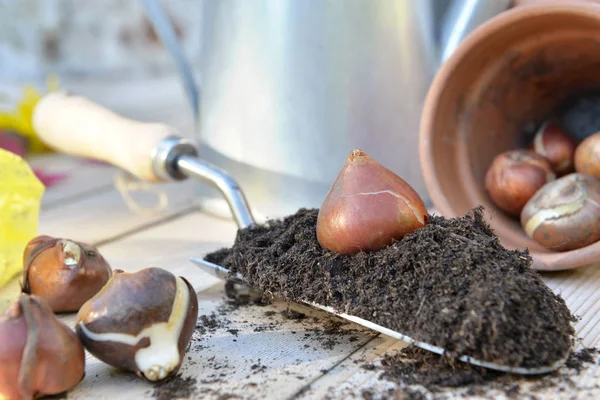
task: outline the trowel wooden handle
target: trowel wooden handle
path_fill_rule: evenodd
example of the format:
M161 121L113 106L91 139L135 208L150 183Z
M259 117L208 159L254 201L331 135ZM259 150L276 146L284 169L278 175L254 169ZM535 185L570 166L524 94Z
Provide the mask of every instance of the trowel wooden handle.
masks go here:
M154 171L152 165L152 153L160 141L169 136L178 136L174 129L164 124L134 121L123 117L83 97L75 96L60 92L55 92L47 95L39 101L33 115L33 126L40 140L51 148L71 155L100 160L121 168L148 182L157 182L162 180Z

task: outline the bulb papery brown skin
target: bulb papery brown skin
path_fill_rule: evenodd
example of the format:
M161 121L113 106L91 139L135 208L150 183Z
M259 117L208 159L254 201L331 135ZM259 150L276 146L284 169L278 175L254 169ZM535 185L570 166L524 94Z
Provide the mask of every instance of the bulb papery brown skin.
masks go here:
M564 251L578 249L600 240L600 181L593 177L580 174L572 173L547 184L538 191L525 206L521 215L521 224L527 235L544 247L556 251Z
M548 182L555 180L556 176L549 161L532 150L518 149L503 152L495 157L486 173L484 187L494 204L500 209L509 215L518 218L524 206L539 189Z
M59 320L44 300L36 296L21 294L0 317L0 399L31 399L63 393L75 387L85 377L85 354L83 346L74 331Z
M76 331L85 347L89 352L102 361L117 368L132 372L149 381L159 381L177 372L180 368L195 328L198 314L198 300L194 289L183 277L179 277L166 270L159 268L148 268L132 273L115 270L113 276L100 292L82 306L77 316Z
M23 266L26 266L32 251L39 245L43 243L48 243L48 241L53 240L55 239L50 236L46 235L39 235L28 242L25 249L23 253Z
M31 240L24 250L24 267L21 287L22 293L33 294L43 298L47 301L53 311L57 313L78 311L81 306L98 292L108 281L112 275L112 269L108 263L95 247L88 244L67 239L55 238L46 235L42 235Z
M577 145L576 141L565 132L557 122L553 121L546 121L540 128L536 134L532 143L534 151L548 160L557 176L562 176L575 171L574 162L574 156Z
M319 211L316 230L318 241L322 247L337 253L351 255L362 251L366 252L379 250L402 238L427 224L429 216L424 202L415 190L405 181L393 172L382 166L360 149L351 151L339 173L329 190Z
M600 132L591 135L584 139L577 147L575 153L574 160L576 172L583 174L592 176L600 179Z

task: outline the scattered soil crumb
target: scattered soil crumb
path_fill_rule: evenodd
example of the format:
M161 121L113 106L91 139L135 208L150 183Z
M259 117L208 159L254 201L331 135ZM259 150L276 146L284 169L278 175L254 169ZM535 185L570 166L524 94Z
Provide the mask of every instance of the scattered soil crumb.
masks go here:
M253 372L253 374L257 374L265 371L267 368L265 365L261 364L260 360L257 361L257 362L250 367Z
M281 312L281 314L285 319L290 320L301 320L305 318L306 318L306 314L302 313L303 312L296 311L290 308L287 308L287 309Z
M201 350L209 348L208 346L203 345L199 344L195 344L193 347L193 349L197 351L201 351Z
M42 397L45 399L50 400L61 400L68 399L68 391L67 391L53 395L49 395Z
M397 392L393 389L387 390L387 393L382 393L376 392L369 390L362 390L361 394L361 398L365 400L387 399L404 400L425 400L428 398L419 391L406 388L400 392Z
M305 331L303 338L310 341L311 343L318 342L323 349L328 350L332 350L336 346L342 343L346 340L352 342L351 338L356 338L356 333L361 332L354 329L343 329L341 328L347 325L347 322L337 317L332 317L319 321L316 325L313 321L309 323L314 325ZM305 345L306 349L311 346Z
M225 293L228 298L230 303L230 307L239 307L249 305L255 305L262 306L270 304L269 298L258 291L246 285L236 281L228 280L225 284Z
M215 333L218 329L227 327L231 322L231 321L223 316L228 314L229 311L226 307L222 306L215 312L211 312L211 314L207 315L206 314L199 316L195 329L197 333L201 336L207 333Z
M422 392L415 390L405 390L407 391L403 392L404 397L400 397L400 399L409 400L427 400L427 398Z
M254 327L253 331L256 332L273 331L280 325L274 322L270 322L272 323L262 324Z
M420 384L429 388L436 387L458 387L468 385L474 383L480 383L498 376L499 374L494 371L475 367L459 362L453 362L437 355L417 347L409 346L401 350L398 354L392 355L385 355L381 361L381 365L385 371L382 377L386 379L410 385L415 384Z
M197 395L196 388L196 379L192 377L183 378L180 373L155 384L154 385L154 389L152 393L153 397L158 400L169 400L177 398L192 398Z
M240 396L234 394L226 393L224 394L220 394L217 398L217 400L225 400L236 399L240 399Z
M217 390L212 389L208 387L207 387L200 389L199 393L205 396L201 396L198 398L205 398L207 394L208 395L211 395L211 398L215 398L217 400L224 400L239 399L243 398L238 395L229 393L222 393Z
M345 325L348 325L345 321L337 319L329 319L325 321L323 332L327 334L336 334L340 332L340 328Z
M577 352L571 354L567 360L566 365L568 368L576 370L578 374L585 368L586 364L594 363L595 354L596 355L600 354L600 349L594 348L584 348Z
M432 393L441 393L446 392L448 388L465 388L467 395L494 398L490 393L490 389L502 392L509 399L519 399L524 398L535 399L541 389L546 391L550 388L562 389L561 385L574 385L571 376L579 374L587 365L595 363L595 355L600 354L600 349L587 348L571 353L564 367L552 373L538 376L523 376L504 373L474 366L443 357L414 346L410 346L403 349L396 354L384 356L377 368L384 370L379 378L397 384L403 390L411 385L417 385ZM525 387L525 383L531 384Z
M300 209L297 213L284 218L238 230L234 246L207 255L206 259L245 276L250 285L285 300L313 302L330 306L340 311L363 318L403 333L415 339L445 348L449 357L468 355L481 360L517 366L530 367L549 365L568 354L574 333L571 323L573 319L563 299L546 286L538 272L530 268L532 261L528 251L510 251L503 247L485 220L482 207L477 207L463 217L450 219L430 214L428 224L382 250L358 253L351 256L336 254L321 247L316 237L317 209Z
M214 332L219 325L215 314L213 312L210 316L204 315L200 316L196 326L196 330L203 334L207 331L212 331Z
M333 349L338 343L337 341L331 338L329 338L321 342L323 348L329 350L333 350Z
M209 379L204 379L200 380L200 383L205 384L212 384L216 383L225 382L223 379L219 378L213 378Z
M288 307L280 312L269 310L262 314L272 322L254 323L249 323L249 327L255 332L276 331L282 324L273 317L280 315L283 320L289 320L297 322L302 325L305 330L302 338L308 340L312 343L316 342L320 344L323 349L331 350L345 339L349 344L359 340L358 333L368 332L374 335L375 334L362 328L356 329L344 329L343 327L350 325L346 321L338 317L333 316L325 318L309 317L304 313ZM229 307L232 303L228 301L229 306L222 305L218 307L218 312L200 317L196 329L197 332L204 333L209 330L213 333L216 329L225 328L227 332L237 336L239 329L226 329L228 325L231 321L223 317L232 311ZM235 310L243 306L253 306L254 304L246 304L242 305L234 303ZM310 348L310 345L304 343L304 348ZM291 334L297 334L297 331L290 331Z

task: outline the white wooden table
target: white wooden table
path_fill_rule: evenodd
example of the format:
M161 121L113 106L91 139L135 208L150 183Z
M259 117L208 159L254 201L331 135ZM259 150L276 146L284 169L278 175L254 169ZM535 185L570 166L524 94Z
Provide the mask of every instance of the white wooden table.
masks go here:
M113 268L133 271L152 266L164 268L185 277L194 285L199 297L201 315L210 315L213 311L219 321L228 321L225 326L195 337L181 370L182 376L196 378L194 398L286 399L291 398L362 398L363 389L383 394L391 383L377 378L381 371L362 369L361 365L378 361L383 355L401 349L406 344L350 324L341 327L351 332L333 337L333 342L319 333L329 317L326 313L291 304L276 303L266 306L247 306L222 315L218 312L224 305L223 283L196 268L189 260L191 255L200 256L233 243L237 228L233 221L220 219L202 213L194 205L194 181L160 185L168 196L168 206L160 212L141 215L130 210L112 183L117 171L112 167L88 164L81 160L60 155L52 155L33 160L32 164L48 171L58 171L76 168L77 173L68 180L48 189L44 196L40 220L40 233L96 244ZM564 297L572 311L582 319L574 325L583 346L600 346L600 268L592 266L581 270L548 274L544 277L550 287ZM132 374L115 370L88 355L86 378L68 394L68 399L147 399L153 397L153 385ZM566 390L561 391L554 387L538 394L539 398L600 398L600 390L594 386L600 381L600 367L595 366L574 378L576 388L565 383ZM308 315L302 320L286 320L279 313L289 306ZM0 290L0 299L6 304L18 292L15 284ZM149 205L156 197L149 193L134 193L137 199ZM448 390L445 398L459 398L464 390ZM74 315L60 317L73 327Z

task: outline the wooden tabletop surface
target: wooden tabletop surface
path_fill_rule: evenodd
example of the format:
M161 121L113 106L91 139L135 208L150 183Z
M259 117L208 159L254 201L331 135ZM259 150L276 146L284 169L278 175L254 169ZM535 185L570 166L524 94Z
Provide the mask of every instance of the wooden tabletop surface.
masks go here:
M205 332L195 334L181 370L182 378L192 378L187 398L241 399L340 398L417 398L407 390L379 377L382 370L361 367L372 363L377 364L385 354L393 354L407 345L347 322L336 335L327 335L324 331L331 317L323 312L277 301L270 305L254 305L237 308L228 306L221 281L201 271L189 261L189 256L200 256L233 243L237 227L234 222L207 215L196 207L194 195L195 182L188 181L155 186L153 191L132 192L135 202L149 208L155 205L161 192L169 201L164 209L142 212L132 210L115 185L116 169L61 155L52 154L30 161L47 172L78 171L67 180L47 189L44 196L40 219L40 233L96 244L113 268L134 271L153 266L164 268L187 278L199 293L200 315L214 322L215 328L205 327ZM544 275L545 280L552 289L563 296L574 314L580 317L575 326L581 347L600 346L600 267L591 266L583 269ZM87 355L87 372L84 380L66 395L68 399L149 399L166 392L156 391L155 386L130 373L119 371ZM548 388L536 388L536 398L579 399L600 399L600 367L597 362L580 373ZM435 393L424 392L424 398L503 398L503 393L488 391L473 393L464 387ZM18 291L16 281L0 290L2 305L9 303ZM284 318L282 312L288 308L304 313L307 317L299 320ZM61 319L73 327L75 315L62 315ZM520 386L536 385L524 380Z

